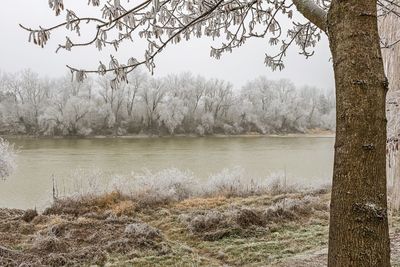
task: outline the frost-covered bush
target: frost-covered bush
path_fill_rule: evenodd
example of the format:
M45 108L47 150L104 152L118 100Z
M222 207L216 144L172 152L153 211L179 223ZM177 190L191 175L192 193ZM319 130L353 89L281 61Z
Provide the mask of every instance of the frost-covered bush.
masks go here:
M134 181L131 185L129 192L132 196L134 198L143 203L148 204L165 203L173 201L177 201L185 199L195 195L198 187L198 185L192 173L179 170L175 168L170 168L154 173L147 171L143 174L134 177Z
M16 163L15 159L16 157L15 153L14 146L7 141L0 137L0 180L4 179L12 174L16 167Z
M68 244L62 240L58 238L52 233L41 233L43 234L37 233L34 237L32 245L32 249L38 251L46 253L57 252L66 252L68 249Z
M289 219L290 220L300 217L308 215L316 210L319 211L328 211L329 207L324 203L323 203L319 197L307 195L300 199L298 198L293 198L289 197L278 201L272 205L268 207L265 211L265 215L268 220L279 222L281 220Z
M220 172L216 174L210 176L206 184L202 188L202 194L212 196L216 195L235 196L242 196L265 193L268 188L267 184L259 180L250 179L244 175L244 170L240 168L236 168L232 169L224 169Z
M291 184L287 184L286 180L285 175L284 173L273 173L275 174L271 174L271 176L270 180L268 184L268 189L269 193L273 195L277 195L287 193L291 193L298 192L299 187L300 186Z
M124 232L126 236L137 238L154 239L163 237L162 236L160 230L159 230L144 223L134 223L126 226Z
M252 179L246 176L243 169L242 168L224 169L220 172L210 175L208 179L195 178L192 173L188 171L184 171L174 168L165 169L157 172L151 172L146 170L141 172L128 174L115 174L89 169L90 170L79 169L74 171L64 179L56 179L56 198L59 200L68 199L78 203L82 201L89 203L95 203L91 200L104 198L102 202L109 203L119 199L132 201L136 207L142 207L167 204L197 197L245 197L264 194L275 195L299 192L299 187L294 185L287 185L281 182L282 178L277 178L279 174L273 174L263 179Z
M314 213L321 211L327 215L327 207L326 202L322 201L319 197L307 195L303 196L298 195L295 197L285 197L273 203L266 202L257 207L241 206L233 206L219 210L202 210L179 215L180 222L185 225L190 232L207 240L216 240L232 234L254 234L253 228L263 228L268 225L276 223L282 223L291 221L297 218L309 218ZM320 204L321 202L326 204Z
M193 233L200 233L214 229L226 224L225 222L226 218L225 214L222 213L217 211L210 211L203 214L198 214L188 218L187 219L185 223L187 224L189 230Z
M61 198L65 197L78 199L84 197L90 196L94 197L113 192L119 192L129 197L142 205L150 205L160 203L165 203L182 200L188 198L197 194L198 190L198 184L195 180L192 173L179 170L175 168L169 168L154 173L146 170L142 172L123 175L109 173L94 169L79 169L72 171L70 175L62 178L58 178L56 182L57 192Z
M73 186L73 192L80 195L96 194L97 192L98 194L103 193L103 191L101 185L101 181L104 177L104 173L97 169L91 169L87 170L83 169L77 169L72 172L71 177L75 177L73 179L74 183Z

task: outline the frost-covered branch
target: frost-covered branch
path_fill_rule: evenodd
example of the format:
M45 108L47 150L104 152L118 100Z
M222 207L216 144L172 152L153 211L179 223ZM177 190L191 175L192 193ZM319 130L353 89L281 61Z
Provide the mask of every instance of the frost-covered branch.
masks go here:
M125 63L120 62L112 55L107 65L100 62L97 68L87 70L67 65L76 79L81 82L90 73L96 73L102 75L113 72L112 87L116 88L119 83L126 80L127 74L140 65L145 65L152 73L155 66L155 57L169 44L179 43L183 40L205 36L221 41L220 45L212 46L210 55L218 59L223 53L230 52L246 43L249 38L268 38L269 47L265 57L265 64L275 70L284 68L283 60L290 46L295 44L300 50L300 54L308 57L313 55L313 49L321 38L321 33L326 31L326 21L327 13L330 7L330 0L183 0L143 0L139 5L127 0L111 0L107 1L93 0L87 1L89 5L101 12L101 17L79 16L72 10L65 7L63 0L49 0L49 6L57 16L65 12L66 16L65 21L52 27L41 27L34 29L20 25L29 33L29 40L43 48L50 38L50 33L63 28L76 33L80 36L80 26L84 22L93 28L92 36L83 41L77 41L67 36L64 44L59 44L57 50L64 49L70 52L74 47L83 46L94 46L99 50L111 45L117 52L122 42L132 42L138 38L147 41L147 47L142 58L128 58ZM378 0L379 16L384 16L390 13L396 14L397 0ZM297 9L308 21L294 17L293 14ZM294 26L285 28L282 22L286 17Z
M64 27L79 34L81 22L96 24L89 41L75 41L67 35L65 44L59 44L58 49L64 49L69 51L78 46L94 46L100 50L107 45L111 45L118 51L120 44L126 41L132 41L138 38L144 39L148 45L142 59L131 58L125 63L119 63L113 55L108 65L101 62L97 69L84 70L68 66L78 81L82 81L89 73L97 73L103 75L107 73L114 73L112 85L115 88L119 82L126 81L127 74L140 65L145 65L152 72L155 66L154 59L168 44L178 43L184 40L206 36L219 40L227 39L219 46L212 46L210 55L218 59L223 54L243 45L250 38L269 38L269 45L279 47L267 53L265 63L273 69L283 69L283 58L288 48L287 44L295 44L301 49L301 54L308 56L313 54L312 49L320 38L320 31L315 25L302 21L295 21L293 17L294 7L292 2L288 0L268 0L264 1L250 0L148 0L136 5L124 0L105 1L104 6L101 1L89 1L89 4L103 12L101 18L82 16L78 16L74 11L65 8L62 0L50 0L50 7L55 11L56 15L66 12L66 21L53 27L40 27L36 29L20 26L29 32L29 40L42 47L47 44L51 32ZM280 21L286 17L293 21L294 29L284 29ZM270 53L276 55L271 57Z
M293 2L299 12L311 22L317 26L317 27L323 31L326 31L327 23L327 12L313 1L314 0L293 0Z

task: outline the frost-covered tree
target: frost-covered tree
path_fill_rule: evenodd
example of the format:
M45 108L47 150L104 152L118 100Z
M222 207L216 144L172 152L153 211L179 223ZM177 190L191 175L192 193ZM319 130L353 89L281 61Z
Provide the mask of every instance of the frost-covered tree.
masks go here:
M80 42L68 36L65 43L60 45L59 49L71 50L75 47L92 45L100 49L109 44L117 49L122 42L143 38L149 44L142 59L131 58L122 64L113 56L107 65L101 63L94 71L70 67L77 80L82 80L91 72L103 74L110 72L114 74L110 87L116 88L117 84L127 80L127 74L139 65L146 65L151 72L154 68L156 56L169 44L196 37L208 36L213 38L226 37L220 47L212 47L211 56L218 58L223 54L243 45L250 38L267 38L270 46L279 45L277 54L267 52L265 63L273 69L284 68L283 58L291 45L297 45L301 53L307 57L312 55L312 48L324 33L329 40L336 83L337 121L334 172L332 192L329 249L329 266L390 266L390 254L387 216L386 183L386 137L385 98L388 85L383 68L377 24L378 6L382 8L383 15L391 11L392 1L379 0L349 1L333 0L329 1L297 0L288 1L279 0L145 0L139 4L118 0L110 1L90 0L88 4L98 8L102 14L98 17L81 17L71 9L66 8L66 21L58 25L36 29L24 28L29 31L29 40L42 47L48 42L51 32L62 27L80 33L81 23L93 24L94 36L87 41ZM50 6L59 16L65 8L62 0L49 0ZM285 29L282 22L287 18L294 23ZM307 20L293 12L298 10Z
M63 112L64 116L62 118L62 123L65 131L67 135L88 135L91 131L90 126L87 120L87 116L91 110L92 106L88 102L83 99L76 96L71 96L67 101L64 107Z
M14 171L16 167L14 146L9 143L9 142L2 138L0 138L0 180L4 179L11 175L13 171Z
M109 80L104 76L94 80L87 79L80 84L65 77L47 81L50 85L49 91L36 109L38 113L38 128L30 127L30 120L25 119L26 114L34 114L34 106L28 106L8 87L4 86L6 81L16 84L21 83L21 76L7 75L7 79L1 79L0 92L0 129L3 134L60 135L120 135L142 133L163 134L242 134L252 132L258 132L264 134L278 134L304 132L319 128L325 130L334 130L334 99L321 89L312 88L312 94L304 92L310 87L297 88L287 80L270 81L262 77L248 83L240 90L234 90L229 83L221 80L211 80L185 73L164 78L150 79L145 72L136 70L129 74L129 83L118 84L116 89L111 88ZM149 127L149 114L153 114L153 127ZM38 83L45 83L39 76ZM312 108L312 124L309 119ZM20 94L26 95L23 87ZM292 88L284 94L286 87ZM152 103L153 93L156 101ZM154 103L155 109L151 108Z
M2 91L8 95L11 102L3 101L5 106L6 104L11 112L8 114L12 115L7 118L7 123L11 124L18 124L26 129L19 129L19 131L30 131L36 133L39 131L39 117L47 103L46 102L49 98L50 81L43 79L39 79L37 74L29 70L25 70L15 75L6 75L2 78L3 82ZM18 106L13 104L18 103Z
M216 120L222 117L226 117L228 109L232 106L234 102L232 89L232 85L221 80L213 79L208 82L205 89L204 96L204 109L205 113L213 114L212 115L215 121Z
M166 94L166 90L164 85L164 81L152 78L150 78L147 84L139 93L141 99L144 105L145 114L143 118L145 122L146 127L152 132L156 131L159 127L160 124L159 121L161 115L160 111L160 107Z
M188 110L188 109L184 104L183 100L177 97L172 96L172 97L166 99L166 102L162 103L160 109L160 119L162 123L166 126L170 134L174 134L175 130L178 126L182 124L184 118Z
M126 83L122 84L117 84L114 86L112 86L109 77L101 77L98 79L98 83L100 86L100 90L99 92L103 99L104 103L113 114L113 122L114 134L118 134L121 130L120 125L121 127L122 114L125 110L123 108L126 95L126 90L127 92L129 86Z
M303 132L309 129L333 129L334 122L332 123L334 119L334 99L329 99L329 95L316 88L307 87L297 88L288 80L270 81L264 77L260 77L246 84L242 90L239 100L240 105L242 120L242 126L246 129L250 129L254 128L258 131L263 133L298 132Z
M139 69L135 69L137 70L132 71L129 76L129 82L126 86L126 94L127 92L126 99L126 110L129 117L133 115L135 101L139 91L143 90L148 78L146 74Z

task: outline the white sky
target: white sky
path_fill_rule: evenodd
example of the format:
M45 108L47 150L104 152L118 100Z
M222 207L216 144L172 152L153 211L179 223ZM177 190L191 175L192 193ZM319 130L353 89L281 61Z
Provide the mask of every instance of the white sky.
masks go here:
M155 76L162 76L172 73L177 73L187 71L210 78L220 78L232 82L237 89L248 81L262 75L270 79L289 78L297 85L312 85L323 88L334 88L332 65L329 60L330 54L327 40L325 36L318 46L313 57L307 59L299 55L295 47L290 51L285 61L286 68L282 72L277 71L273 72L264 65L264 55L268 48L268 39L256 39L249 41L242 47L234 50L232 54L224 54L220 60L209 57L210 47L212 41L208 39L193 39L188 42L183 42L177 45L169 45L156 59ZM71 52L61 50L57 55L55 51L59 42L64 43L65 35L72 35L63 29L53 33L47 46L43 49L28 42L28 34L19 27L19 23L34 28L39 25L48 26L64 20L64 13L59 17L55 17L53 11L49 9L47 0L14 0L12 1L2 1L0 20L0 67L1 71L15 72L27 68L31 69L43 76L56 77L67 73L66 64L82 68L97 68L100 59L106 62L113 50L104 50L100 52L93 47L77 48ZM116 55L121 62L126 62L132 55L140 58L144 51L142 44L127 43ZM64 0L66 7L75 11L78 15L93 14L94 9L86 6L87 0ZM89 31L83 30L83 35ZM91 36L87 38L81 40L89 40Z

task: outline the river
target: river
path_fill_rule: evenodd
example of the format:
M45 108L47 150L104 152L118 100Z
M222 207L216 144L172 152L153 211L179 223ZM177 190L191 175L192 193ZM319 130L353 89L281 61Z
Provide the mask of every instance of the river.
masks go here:
M203 138L189 137L147 138L103 138L81 139L43 139L27 138L9 139L19 150L17 158L18 167L15 173L5 181L0 181L0 207L17 208L29 208L36 207L41 208L49 204L51 197L52 177L69 177L74 170L96 170L115 173L125 173L142 171L146 169L153 172L172 167L193 172L194 176L198 179L207 179L211 174L219 172L225 168L242 168L248 178L266 178L277 173L283 173L288 183L295 183L309 185L329 184L332 173L334 137L277 137L253 136L251 137L207 137Z

